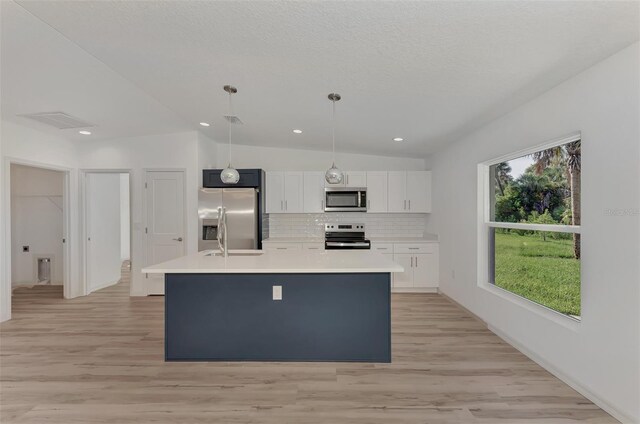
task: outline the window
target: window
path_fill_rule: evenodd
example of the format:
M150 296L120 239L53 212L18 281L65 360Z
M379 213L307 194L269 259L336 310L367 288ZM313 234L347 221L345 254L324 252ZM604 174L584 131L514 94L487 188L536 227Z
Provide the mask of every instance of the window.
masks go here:
M529 300L566 315L580 319L580 210L581 141L578 134L532 151L518 154L481 165L484 200L481 229L481 238L486 247L485 253L487 282Z

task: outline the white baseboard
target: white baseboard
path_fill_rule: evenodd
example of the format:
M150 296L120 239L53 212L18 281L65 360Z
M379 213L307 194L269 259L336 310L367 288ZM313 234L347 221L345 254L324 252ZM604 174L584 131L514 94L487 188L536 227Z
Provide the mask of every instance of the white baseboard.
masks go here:
M546 370L568 385L572 388L619 421L623 423L639 423L631 417L626 415L604 400L587 388L563 372L547 361L531 351L521 344L508 336L500 330L488 324L487 328L507 343L512 346Z
M436 287L424 288L411 287L409 288L392 288L391 291L393 293L438 293L438 288Z
M120 280L113 282L108 282L97 287L92 289L91 290L89 293L90 294L103 289L109 287L118 283L119 281Z

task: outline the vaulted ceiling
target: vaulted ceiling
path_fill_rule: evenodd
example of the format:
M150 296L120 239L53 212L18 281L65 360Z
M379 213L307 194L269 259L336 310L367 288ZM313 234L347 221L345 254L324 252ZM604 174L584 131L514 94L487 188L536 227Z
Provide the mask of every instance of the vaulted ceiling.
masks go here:
M2 6L2 114L11 117L21 113L63 110L98 124L93 134L98 138L199 129L220 142L227 139L227 124L221 116L227 112L227 97L221 86L231 83L240 89L234 100L235 112L246 124L233 130L234 143L312 149L330 149L330 102L326 95L334 90L343 96L337 107L337 138L338 150L403 156L424 155L499 116L639 39L638 2L549 2L527 1L499 2L356 2L224 1L202 2L131 2L23 1ZM207 128L199 127L201 120L212 124ZM404 142L392 142L393 137L404 137ZM293 134L292 129L301 129L303 134Z

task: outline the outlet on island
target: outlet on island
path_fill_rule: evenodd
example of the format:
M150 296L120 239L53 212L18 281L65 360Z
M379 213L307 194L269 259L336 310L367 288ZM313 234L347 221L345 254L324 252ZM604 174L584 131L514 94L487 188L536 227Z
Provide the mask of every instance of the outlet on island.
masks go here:
M278 285L272 287L272 296L273 300L282 300L282 286Z

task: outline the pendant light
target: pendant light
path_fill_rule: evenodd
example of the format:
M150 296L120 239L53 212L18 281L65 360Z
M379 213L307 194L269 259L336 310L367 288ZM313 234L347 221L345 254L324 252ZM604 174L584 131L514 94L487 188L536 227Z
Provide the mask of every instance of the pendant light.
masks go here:
M237 88L226 84L223 88L229 95L229 115L224 116L229 124L229 144L228 149L229 159L228 166L222 170L220 176L223 183L228 184L237 184L239 180L239 174L237 170L231 165L231 128L233 124L240 124L242 123L238 117L233 114L232 102L231 98L233 94L237 93Z
M332 93L327 96L332 102L332 164L331 168L326 171L325 176L325 180L330 184L339 184L344 180L344 175L342 171L336 167L335 162L335 103L341 99L340 95L336 93Z

